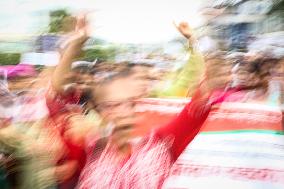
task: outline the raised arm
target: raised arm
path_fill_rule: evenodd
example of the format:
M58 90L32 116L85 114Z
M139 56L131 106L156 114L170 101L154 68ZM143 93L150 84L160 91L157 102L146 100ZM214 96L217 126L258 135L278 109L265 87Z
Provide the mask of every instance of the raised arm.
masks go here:
M162 91L157 93L161 95L162 96L191 96L194 94L191 92L195 91L196 87L197 87L200 80L201 79L204 68L204 62L202 54L197 51L194 47L195 45L195 41L192 30L186 22L183 22L178 25L174 23L174 24L177 29L188 41L187 50L189 51L190 57L187 63L183 65L180 69L170 75L171 86L167 87L163 90L160 90Z
M186 147L194 138L198 133L210 113L211 107L214 103L222 101L223 97L221 96L217 99L213 100L211 95L215 88L208 86L206 80L202 79L203 80L199 85L192 98L190 103L186 105L179 115L173 120L168 124L158 130L158 135L163 138L170 136L174 137L173 138L172 151L173 159L176 160ZM190 70L183 73L185 77L190 77L192 73L192 69L196 69L195 66L197 64L203 64L203 58L198 59L195 57L201 56L198 52L194 50L193 46L196 41L193 36L193 32L187 22L183 22L178 25L175 24L176 28L184 37L188 39L189 47L191 54L190 64L185 68ZM196 78L196 82L200 82L200 78ZM189 85L193 82L191 79Z
M71 36L69 40L65 42L65 49L62 53L60 61L53 75L52 80L52 85L53 89L57 92L62 93L64 92L64 85L66 85L68 81L68 76L70 75L71 71L71 65L74 60L81 50L82 47L84 43L88 38L87 27L86 17L84 16L81 17L77 19L76 28L74 32Z
M173 137L172 152L173 158L175 161L190 142L191 142L198 133L201 127L207 118L211 108L211 103L209 103L209 95L204 95L202 89L198 89L194 96L192 98L191 102L188 103L177 117L168 124L160 128L157 132L159 137L164 138Z
M178 26L175 22L174 24L177 29L188 41L189 48L192 48L193 46L196 41L195 36L194 38L193 32L188 23L186 22L181 22Z

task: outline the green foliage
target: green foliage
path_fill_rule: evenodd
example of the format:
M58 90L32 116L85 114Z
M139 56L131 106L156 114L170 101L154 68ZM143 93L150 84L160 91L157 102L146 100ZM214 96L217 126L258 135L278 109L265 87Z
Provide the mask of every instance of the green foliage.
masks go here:
M0 53L0 65L15 65L19 63L20 61L21 54L19 53Z
M50 17L49 29L49 33L57 33L63 30L64 23L63 22L66 17L70 16L70 15L67 11L63 9L58 9L60 10L51 11L49 15Z
M115 57L116 53L116 49L112 47L105 48L99 47L96 48L84 50L81 57L80 58L81 60L93 62L96 58L97 59L101 61L106 61L113 60Z

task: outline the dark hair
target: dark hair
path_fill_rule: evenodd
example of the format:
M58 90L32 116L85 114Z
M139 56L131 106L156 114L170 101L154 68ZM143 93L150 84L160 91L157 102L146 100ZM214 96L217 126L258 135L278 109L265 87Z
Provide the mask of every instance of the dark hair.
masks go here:
M248 69L249 73L253 73L261 77L263 77L269 75L270 71L271 68L277 63L277 59L270 58L266 58L263 57L259 58L250 62L246 62L247 65L248 63Z
M95 69L88 67L90 66L83 65L82 66L78 66L72 69L72 71L84 74L93 74L94 70Z
M101 84L105 84L117 79L124 78L132 74L133 74L133 67L131 66L132 67L127 67L122 70L118 72L114 72L108 76L103 79L100 83Z
M79 102L80 105L84 105L92 99L92 92L90 89L88 90L83 91L81 96Z
M154 65L146 63L137 63L133 65L135 66L133 67L138 66L151 68L155 66Z

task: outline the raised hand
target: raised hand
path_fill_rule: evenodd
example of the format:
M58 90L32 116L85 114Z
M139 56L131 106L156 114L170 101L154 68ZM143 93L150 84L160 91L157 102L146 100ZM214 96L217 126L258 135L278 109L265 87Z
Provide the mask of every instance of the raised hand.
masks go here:
M61 56L60 61L54 72L52 79L52 86L56 92L60 93L64 93L65 91L64 86L69 82L67 78L66 77L70 74L71 70L71 65L74 60L80 53L83 45L89 37L88 32L88 25L86 19L86 14L84 14L76 19L76 25L75 30L69 37L61 46L62 51L61 52Z
M191 38L193 34L192 30L188 24L187 22L181 22L181 24L180 22L178 26L175 22L174 24L177 29L182 35L188 39L189 39Z
M65 42L63 46L66 48L66 46L70 45L79 46L83 45L87 40L89 38L88 25L86 17L86 15L81 15L76 18L76 22L75 31L71 34L69 39Z

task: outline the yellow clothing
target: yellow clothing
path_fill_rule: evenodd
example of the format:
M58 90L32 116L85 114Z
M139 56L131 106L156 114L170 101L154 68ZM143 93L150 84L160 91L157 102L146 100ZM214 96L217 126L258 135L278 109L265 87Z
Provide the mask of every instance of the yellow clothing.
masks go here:
M164 85L163 88L158 91L157 94L158 97L182 97L191 96L199 82L201 78L202 74L204 70L204 61L203 57L200 53L195 50L190 49L190 57L188 62L180 69L176 72L170 74L169 78Z

